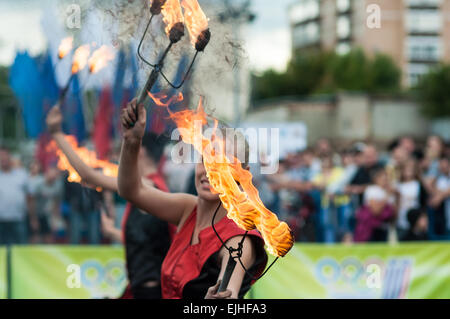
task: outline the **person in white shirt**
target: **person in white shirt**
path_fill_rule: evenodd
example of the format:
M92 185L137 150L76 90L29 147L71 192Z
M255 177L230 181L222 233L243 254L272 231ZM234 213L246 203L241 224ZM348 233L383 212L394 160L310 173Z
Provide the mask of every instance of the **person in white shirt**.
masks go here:
M399 194L399 204L397 218L397 231L400 237L404 236L410 227L410 225L407 216L408 212L412 209L417 209L424 206L425 202L426 193L419 177L418 163L414 159L410 159L401 167L399 183L395 186Z
M27 181L28 177L26 173L23 169L14 167L10 152L5 148L0 148L0 245L25 243L26 239L26 222L27 200Z

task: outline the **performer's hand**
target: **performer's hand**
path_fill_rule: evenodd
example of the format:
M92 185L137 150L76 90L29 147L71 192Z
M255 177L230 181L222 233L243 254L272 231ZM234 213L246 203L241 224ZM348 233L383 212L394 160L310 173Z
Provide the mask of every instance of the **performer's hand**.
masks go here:
M127 106L122 111L121 121L123 129L124 138L138 139L140 140L144 136L146 123L146 111L142 103L138 107L138 111L136 111L137 104L137 100L136 98L127 104ZM136 113L138 115L136 118Z
M232 299L232 291L228 289L222 292L218 292L219 287L221 283L221 280L219 280L215 285L209 288L205 297L205 299Z
M48 113L46 118L46 122L48 129L51 134L54 134L62 131L61 126L62 120L62 116L59 105L57 103Z
M101 209L101 228L102 232L105 236L109 236L114 228L114 220L108 216L104 209Z

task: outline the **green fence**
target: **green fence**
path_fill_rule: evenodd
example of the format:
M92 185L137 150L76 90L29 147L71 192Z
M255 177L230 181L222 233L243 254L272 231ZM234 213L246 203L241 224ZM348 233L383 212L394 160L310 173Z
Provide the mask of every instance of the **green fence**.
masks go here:
M396 245L374 244L340 245L296 244L286 257L280 258L267 274L256 283L247 295L247 298L409 298L450 298L450 243L433 243L397 244ZM0 247L0 298L118 298L126 285L126 277L123 248L114 246L43 246L24 246Z

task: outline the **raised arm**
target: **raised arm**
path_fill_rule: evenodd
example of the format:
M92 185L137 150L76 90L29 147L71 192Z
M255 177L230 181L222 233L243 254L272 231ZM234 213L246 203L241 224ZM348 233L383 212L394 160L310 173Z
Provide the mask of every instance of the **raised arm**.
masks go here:
M77 154L67 140L62 132L61 127L62 117L60 109L58 105L55 105L50 111L47 116L46 121L49 131L60 149L64 153L71 165L77 172L85 183L92 185L101 187L108 190L114 191L118 191L117 182L117 178L104 175L104 174L87 165Z
M136 98L127 105L123 111L121 119L123 130L123 140L120 159L118 182L118 191L121 196L132 203L137 207L165 221L178 225L184 215L190 213L196 205L197 197L187 194L172 194L161 191L150 185L145 185L139 177L138 166L138 155L140 150L142 138L145 132L146 120L146 112L142 104L139 105L138 117L136 117Z

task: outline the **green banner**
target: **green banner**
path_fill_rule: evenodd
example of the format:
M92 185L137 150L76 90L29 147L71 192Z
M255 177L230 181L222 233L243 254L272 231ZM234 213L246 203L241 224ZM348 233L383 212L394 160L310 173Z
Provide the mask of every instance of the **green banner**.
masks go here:
M6 299L7 297L7 252L6 247L0 247L0 299Z
M299 243L295 245L285 258L280 258L264 277L259 280L247 295L247 298L275 299L320 298L379 298L386 299L409 298L450 298L450 243L425 243L392 245L378 244L333 245L303 244Z
M11 260L12 264L11 275L11 292L12 298L24 298L29 299L46 298L55 299L78 298L116 298L121 295L126 285L126 273L124 265L124 252L122 247L108 246L12 246L11 251Z

